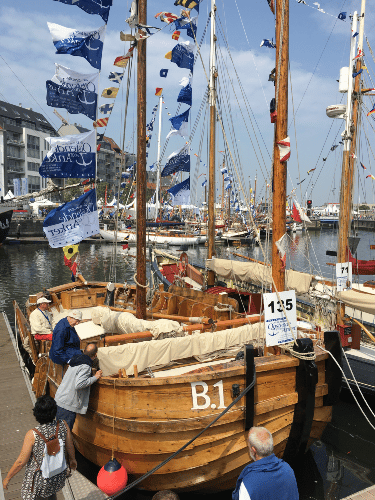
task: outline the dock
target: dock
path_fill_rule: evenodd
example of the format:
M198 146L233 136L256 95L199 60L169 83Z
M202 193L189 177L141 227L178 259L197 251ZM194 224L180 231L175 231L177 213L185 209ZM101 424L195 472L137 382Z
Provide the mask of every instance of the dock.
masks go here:
M0 410L0 500L19 500L21 486L24 475L24 469L13 477L8 486L8 490L4 491L2 487L2 480L20 453L24 438L27 431L38 425L33 415L32 411L35 401L35 397L31 389L29 374L24 364L7 317L4 312L0 312L0 344L1 352L0 375L0 398L2 402ZM57 494L58 500L81 500L89 498L93 500L104 500L107 496L76 470L67 481L63 490Z
M354 494L348 496L341 500L374 500L375 498L375 485L374 485Z

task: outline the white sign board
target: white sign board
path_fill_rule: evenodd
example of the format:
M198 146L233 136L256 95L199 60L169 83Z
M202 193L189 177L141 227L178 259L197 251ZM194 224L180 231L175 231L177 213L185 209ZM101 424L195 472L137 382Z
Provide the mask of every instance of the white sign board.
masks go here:
M276 293L269 293L263 294L266 337L266 346L272 346L279 345L294 341L293 333L295 337L297 337L296 299L294 289L290 291L279 292L280 300L284 307L288 320L286 318L281 304L280 303ZM288 321L292 329L293 335L291 332Z
M344 263L337 263L336 266L337 289L337 291L344 291L352 289L352 262L346 262Z

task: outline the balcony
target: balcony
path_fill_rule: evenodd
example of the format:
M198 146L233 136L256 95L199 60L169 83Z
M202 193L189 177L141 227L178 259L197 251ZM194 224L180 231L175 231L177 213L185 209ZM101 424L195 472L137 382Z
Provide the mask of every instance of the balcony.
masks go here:
M7 169L8 173L19 173L24 174L25 172L24 167L20 165L9 165Z
M20 141L12 139L7 139L7 144L9 145L13 145L21 147L25 147L25 145L24 141Z
M17 156L15 156L15 154L11 152L7 152L6 155L7 158L10 159L14 160L23 161L25 160L25 156L24 153Z

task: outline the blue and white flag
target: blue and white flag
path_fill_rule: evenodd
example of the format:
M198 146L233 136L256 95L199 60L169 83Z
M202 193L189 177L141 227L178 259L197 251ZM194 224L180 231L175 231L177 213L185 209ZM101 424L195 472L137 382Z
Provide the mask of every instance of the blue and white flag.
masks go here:
M230 182L225 186L225 190L229 190L231 187L231 183Z
M52 248L57 248L77 244L87 238L100 232L99 227L99 221L96 198L96 190L92 189L73 201L68 202L50 211L46 217L43 224L43 230Z
M114 106L114 103L109 103L111 104L105 104L100 106L99 109L100 113L104 114L108 114L111 113Z
M232 179L231 175L227 175L224 177L224 181L231 181Z
M162 172L161 171L161 176L164 177L171 175L176 172L181 171L190 172L190 151L189 144L187 144L180 149L174 152L168 157L167 162Z
M175 45L171 52L172 52L171 62L175 63L179 67L189 69L192 73L194 64L194 46L188 41Z
M223 174L229 173L228 172L227 168L222 168L221 171L222 175Z
M169 70L167 69L161 69L160 72L160 77L166 78Z
M20 196L21 194L21 182L20 178L13 178L14 194L14 196Z
M112 72L110 72L109 76L109 80L120 84L122 80L123 79L124 73Z
M173 135L187 136L189 135L188 124L188 120L189 116L190 108L181 114L176 116L169 119L171 121L173 128L168 134L166 138L167 139Z
M45 178L95 178L95 168L96 164L95 157L96 148L95 139L95 130L81 134L73 135L69 135L61 137L47 137L45 140L50 144L51 148L41 165L38 173Z
M180 82L180 83L183 87L180 91L178 96L177 101L178 102L184 103L190 106L192 106L192 88L189 77L184 77Z
M25 177L21 179L21 194L24 195L28 194L28 179L29 178Z
M52 79L46 82L47 94L47 105L52 107L65 108L71 114L76 114L80 113L86 115L92 120L96 120L97 99L98 89L99 73L89 74L81 74L60 65L56 64L55 74Z
M105 25L93 31L82 31L70 28L68 28L52 23L47 23L52 36L53 42L55 46L57 54L68 54L85 58L93 67L100 70L101 66L102 53L106 27Z
M112 0L54 0L59 1L66 4L73 5L77 6L89 14L97 14L101 16L105 23L109 22L108 21L109 11L112 4Z
M171 204L172 206L179 205L190 204L190 176L189 178L167 190L167 191L172 197Z
M343 20L345 20L347 15L347 12L342 12L338 15L338 19Z
M273 43L274 42L268 39L263 39L260 45L261 48L263 46L271 48L276 48L276 45Z
M174 21L175 25L175 29L178 30L186 29L187 30L186 35L194 39L196 38L197 24L197 16L195 17L190 19L184 18L180 18Z
M206 186L208 181L206 180L208 179L205 179L202 184L202 187Z

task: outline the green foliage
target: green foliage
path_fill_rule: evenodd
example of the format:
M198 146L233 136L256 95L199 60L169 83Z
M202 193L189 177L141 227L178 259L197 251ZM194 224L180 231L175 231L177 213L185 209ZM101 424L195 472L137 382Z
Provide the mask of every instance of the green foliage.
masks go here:
M78 197L83 193L83 188L81 187L76 187L74 188L65 190L63 193L64 201L66 202ZM68 179L65 184L65 186L76 184L82 181L80 180L82 179L77 179L71 178L73 179Z
M359 210L370 210L370 207L367 205L364 204L359 206Z

